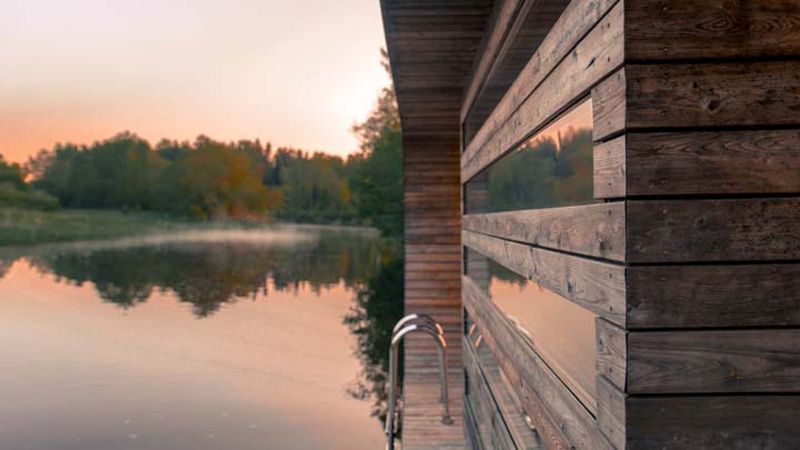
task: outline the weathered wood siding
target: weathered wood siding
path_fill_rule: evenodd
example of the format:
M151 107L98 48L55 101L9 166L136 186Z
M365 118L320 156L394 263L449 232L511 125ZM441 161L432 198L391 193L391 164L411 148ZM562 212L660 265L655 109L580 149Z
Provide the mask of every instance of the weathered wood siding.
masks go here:
M405 208L405 313L427 313L444 326L449 344L448 359L450 382L451 413L456 422L449 426L442 425L438 391L437 350L428 336L410 335L405 343L403 432L402 439L404 448L429 448L430 442L438 442L444 445L463 445L462 420L463 374L460 342L461 338L460 281L461 249L459 237L460 191L457 181L459 155L458 138L455 133L449 140L404 135ZM439 179L417 178L414 174L426 173L429 169L441 174Z
M462 242L466 246L595 314L600 322L624 327L626 316L625 258L627 253L625 202L533 210L465 215L462 221ZM461 182L466 183L529 136L544 128L563 112L588 96L592 89L624 65L624 23L623 4L613 1L572 1L565 5L558 19L542 40L525 67L472 140L462 142ZM565 384L488 296L474 270L479 261L466 261L472 268L463 281L463 300L466 312L512 388L508 394L522 405L529 426L536 431L545 448L612 449L614 443L600 425L597 416L612 416L600 397L595 411L587 408ZM619 332L599 351L598 363L616 381L625 377L624 344L619 344ZM485 448L492 436L503 435L496 419L488 426L480 420L481 411L501 410L500 406L475 405L471 399L469 410L476 416L466 422L477 424L477 428L467 433L477 448ZM476 360L476 369L467 369L467 387L477 383L475 372L489 370ZM597 327L598 334L608 335L606 327ZM469 112L465 104L461 113Z
M497 398L516 402L546 448L606 449L651 448L800 448L800 243L800 2L789 0L573 0L567 4L480 128L461 143L460 176L463 185L578 102L591 97L593 107L594 195L599 204L462 216L461 243L596 315L597 394L595 411L582 404L486 293L483 279L464 275L462 299L472 330L465 330L468 441L476 448L519 448L510 425L516 418ZM512 29L539 5L543 14L554 14L540 2L503 1L486 36L460 109L462 125L470 119L470 109ZM474 332L493 357L477 357ZM488 375L495 370L508 380L507 386Z
M436 348L428 336L410 335L405 342L402 426L402 445L404 449L459 448L464 447L463 419L463 365L461 355L461 295L460 194L459 171L460 113L463 91L491 11L491 0L469 0L455 2L451 0L381 0L387 44L401 120L404 162L405 248L405 313L427 313L444 325L449 344L448 355L452 425L441 424Z

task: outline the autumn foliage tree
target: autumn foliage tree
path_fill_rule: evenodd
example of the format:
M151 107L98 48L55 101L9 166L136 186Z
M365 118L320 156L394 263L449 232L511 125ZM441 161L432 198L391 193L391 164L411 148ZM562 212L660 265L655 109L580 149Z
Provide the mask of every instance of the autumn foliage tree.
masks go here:
M264 167L256 160L257 156L244 151L228 148L225 144L217 142L205 137L199 137L192 150L184 152L177 157L161 175L159 185L163 186L160 209L188 215L197 218L242 218L263 216L265 212L278 206L281 202L280 193L265 186L262 181Z

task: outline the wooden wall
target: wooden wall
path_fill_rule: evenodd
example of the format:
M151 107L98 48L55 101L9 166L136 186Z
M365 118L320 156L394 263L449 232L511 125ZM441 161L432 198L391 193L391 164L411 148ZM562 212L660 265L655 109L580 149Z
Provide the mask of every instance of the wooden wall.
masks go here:
M613 330L626 339L626 385L609 383L608 394L622 408L613 422L625 425L617 442L630 448L694 446L708 448L795 448L800 446L800 415L791 413L800 407L800 265L800 2L778 0L693 2L672 0L657 2L625 1L626 65L598 88L598 103L624 107L610 107L604 127L596 131L598 159L612 177L596 178L596 191L607 197L625 197L626 201L627 330Z
M428 336L411 334L405 342L402 426L402 445L404 449L457 448L464 445L462 425L463 369L461 354L461 276L459 155L460 111L462 94L491 10L491 0L381 0L387 44L401 119L404 163L405 246L405 313L427 313L444 325L450 347L448 351L451 407L454 424L441 424L436 348Z
M800 3L793 0L571 0L473 139L462 143L461 182L467 181L576 103L592 98L594 129L594 195L601 203L580 206L462 216L462 243L597 315L597 410L592 412L582 405L470 276L463 279L463 305L510 387L508 394L517 401L546 448L800 448L800 269ZM503 406L468 407L469 440L477 447L489 442L477 417L495 417ZM483 387L492 369L473 356L467 367L468 393L477 378L476 398L491 399ZM494 436L508 436L514 418L501 415L506 431L491 427ZM492 27L484 42L504 39L502 27ZM468 119L470 104L462 104L462 122ZM473 71L473 86L488 69ZM467 338L464 353L475 356ZM532 8L547 2L531 0Z
M427 448L432 441L450 445L463 443L463 433L461 424L463 388L460 327L461 321L460 298L460 278L461 250L459 239L459 206L458 163L459 155L457 134L446 141L430 137L416 137L405 135L404 140L405 204L405 313L429 314L444 326L450 347L448 354L449 371L451 379L450 393L452 414L457 420L452 426L442 426L438 390L437 350L430 338L423 335L411 335L405 341L405 360L403 430L403 448Z
M592 312L602 321L625 326L625 205L623 199L613 202L571 207L483 214L469 214L462 217L462 244ZM529 136L545 127L563 112L589 97L591 90L624 65L624 20L622 3L610 1L572 1L565 7L524 68L487 120L471 141L462 143L461 182L465 183ZM596 417L607 413L607 405L600 400L596 411L590 411L555 373L497 307L475 279L466 276L462 279L464 309L511 386L509 394L522 405L525 419L545 448L610 449L615 445L603 431ZM619 353L604 348L602 361L619 370ZM489 371L479 363L477 369L467 369L468 406L475 402L468 395L478 370ZM535 14L542 2L529 2L531 14ZM485 442L479 427L472 442ZM462 120L469 112L469 107L462 107ZM504 423L512 423L517 417L506 417Z

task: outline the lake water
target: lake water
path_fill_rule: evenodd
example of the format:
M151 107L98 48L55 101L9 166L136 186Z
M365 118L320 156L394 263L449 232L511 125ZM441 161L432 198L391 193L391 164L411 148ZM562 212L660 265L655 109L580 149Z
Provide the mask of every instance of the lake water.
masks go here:
M388 302L392 295L370 296L367 288L396 278L397 257L370 232L303 227L284 227L267 230L197 232L178 236L0 251L0 449L174 449L215 449L314 448L375 449L384 446L379 416L384 407L380 351L397 311L396 305L370 307L371 302Z

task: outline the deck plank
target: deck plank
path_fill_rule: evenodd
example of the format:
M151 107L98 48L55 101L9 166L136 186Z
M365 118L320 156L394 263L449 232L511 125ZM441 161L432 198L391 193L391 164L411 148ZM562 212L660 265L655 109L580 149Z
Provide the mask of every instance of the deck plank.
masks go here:
M441 419L442 406L439 400L439 374L437 369L438 359L435 348L429 337L424 335L410 335L406 342L403 394L402 439L402 449L407 450L460 449L465 448L463 429L463 405L464 385L462 365L462 350L460 344L460 314L459 307L452 308L459 314L456 318L451 315L442 317L439 309L439 320L443 323L448 344L447 360L448 364L450 412L453 423L449 425L442 424ZM415 312L426 312L424 308L415 308Z

